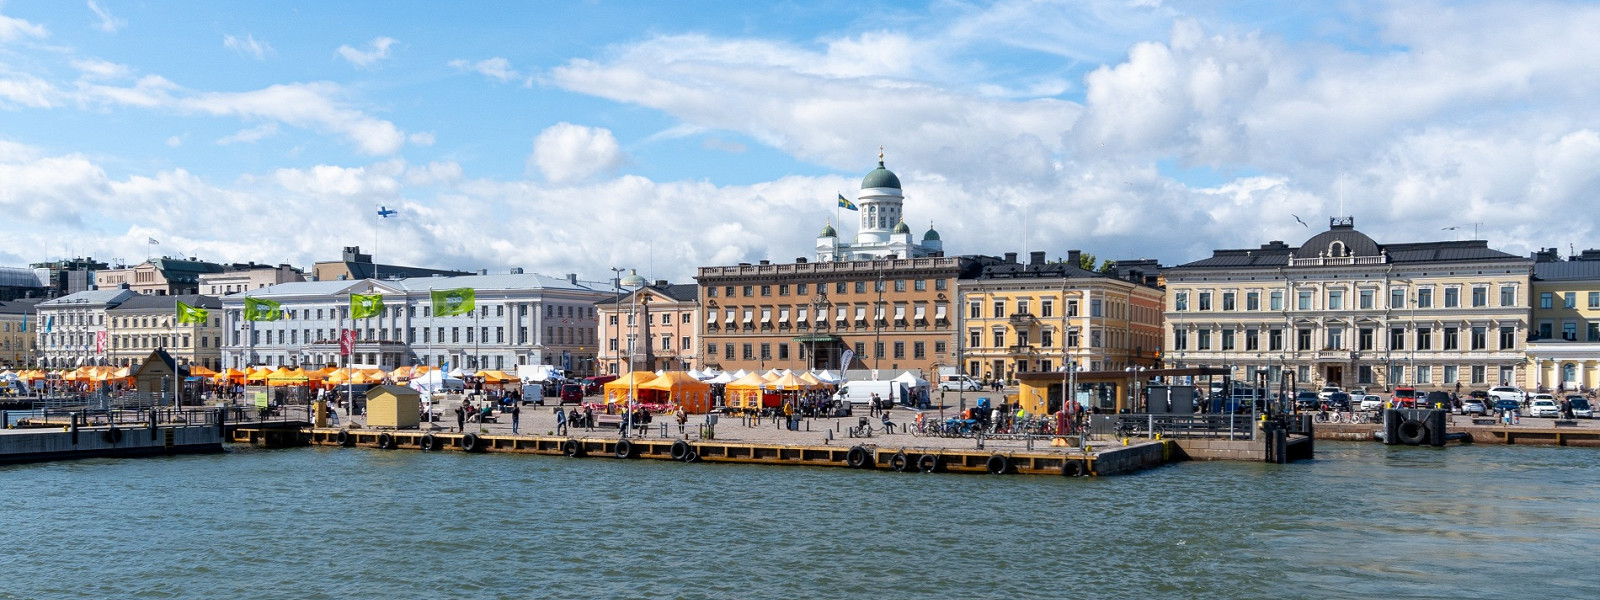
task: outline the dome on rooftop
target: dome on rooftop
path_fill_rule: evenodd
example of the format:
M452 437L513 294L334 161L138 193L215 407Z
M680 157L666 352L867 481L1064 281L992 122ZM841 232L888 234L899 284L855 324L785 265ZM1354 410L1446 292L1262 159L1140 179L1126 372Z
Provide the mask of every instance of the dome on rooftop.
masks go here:
M882 188L902 189L900 181L896 175L885 167L883 159L882 148L880 147L879 159L877 168L867 174L863 180L861 189Z
M837 237L837 232L829 222L822 230L818 237L820 238Z
M941 239L938 232L930 226L930 227L925 233L923 237L923 241L938 241Z
M897 224L892 231L893 234L910 234L910 229L903 220L900 220Z

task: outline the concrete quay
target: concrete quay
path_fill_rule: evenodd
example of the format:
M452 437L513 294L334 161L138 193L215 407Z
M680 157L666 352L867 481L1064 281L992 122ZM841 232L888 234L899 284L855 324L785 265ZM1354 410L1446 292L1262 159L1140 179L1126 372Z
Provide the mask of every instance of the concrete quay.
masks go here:
M1556 425L1557 419L1541 418L1522 418L1517 425L1476 425L1472 416L1452 415L1447 424L1448 432L1469 434L1473 443L1519 445L1542 445L1600 447L1600 421L1580 418L1569 425ZM1356 441L1376 441L1375 434L1383 430L1382 424L1358 424L1316 423L1315 434L1317 439Z

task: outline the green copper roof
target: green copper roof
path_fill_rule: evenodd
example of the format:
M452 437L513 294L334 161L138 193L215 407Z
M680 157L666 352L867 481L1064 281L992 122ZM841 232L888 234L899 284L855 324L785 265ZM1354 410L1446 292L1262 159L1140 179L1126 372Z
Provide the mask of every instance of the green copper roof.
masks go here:
M863 180L861 187L863 189L878 188L886 188L901 189L901 183L897 176L891 171L885 168L883 163L880 160L879 167L868 173Z
M923 240L926 241L940 241L940 237L938 232L931 227L930 227L924 235Z
M910 234L910 229L903 220L900 220L897 224L892 231L893 234Z
M833 237L837 237L837 231L829 224L825 225L818 237L821 238Z

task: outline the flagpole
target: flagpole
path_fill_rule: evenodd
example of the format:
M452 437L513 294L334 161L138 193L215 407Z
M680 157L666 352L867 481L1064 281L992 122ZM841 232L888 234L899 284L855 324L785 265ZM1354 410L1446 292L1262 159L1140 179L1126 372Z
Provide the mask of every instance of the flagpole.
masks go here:
M174 397L174 408L175 410L181 407L181 399L183 382L178 369L178 358L175 356L170 356L173 360L173 376L175 384ZM179 340L179 330L182 320L178 315L178 308L177 304L182 301L175 299L175 311L174 318L172 346L176 347Z

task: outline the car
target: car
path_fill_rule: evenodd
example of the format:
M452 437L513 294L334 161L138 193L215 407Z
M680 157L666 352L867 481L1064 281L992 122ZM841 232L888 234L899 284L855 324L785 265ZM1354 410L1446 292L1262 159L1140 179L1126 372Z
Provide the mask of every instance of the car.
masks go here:
M1414 408L1418 394L1415 388L1410 386L1396 386L1391 398L1391 406L1399 408Z
M584 385L579 383L566 383L561 385L559 390L560 404L566 404L570 402L582 404L584 396Z
M1519 401L1508 399L1498 399L1494 401L1493 406L1494 412L1501 413L1508 411L1519 411L1521 408L1521 404Z
M1359 407L1363 411L1376 411L1382 408L1383 402L1380 396L1374 395L1365 395L1361 397Z
M1453 409L1453 402L1450 393L1441 391L1429 391L1423 399L1417 408L1445 410L1449 411Z
M1320 403L1320 399L1316 393L1309 390L1299 390L1295 396L1294 401L1296 409L1317 409Z
M1551 398L1539 398L1532 401L1529 408L1529 414L1533 417L1545 417L1554 418L1559 416L1559 407ZM1543 396L1548 396L1548 394L1539 394Z
M947 375L938 384L939 391L980 391L982 388L978 382L965 375Z
M1343 391L1331 393L1326 400L1326 403L1330 409L1338 411L1351 411L1351 396Z
M1470 397L1462 401L1462 414L1468 414L1482 416L1488 414L1489 410L1484 400L1476 397Z
M1488 392L1489 397L1498 400L1507 399L1516 401L1520 404L1528 399L1528 394L1519 388L1512 386L1499 386L1490 389Z
M1491 403L1489 393L1485 390L1474 390L1469 392L1468 397L1479 399L1483 404L1487 405Z
M1571 408L1573 416L1579 418L1593 418L1592 406L1588 399L1583 396L1571 395L1566 398Z
M1320 400L1327 400L1335 393L1341 393L1342 389L1337 386L1326 386L1319 391L1317 395Z

